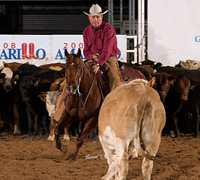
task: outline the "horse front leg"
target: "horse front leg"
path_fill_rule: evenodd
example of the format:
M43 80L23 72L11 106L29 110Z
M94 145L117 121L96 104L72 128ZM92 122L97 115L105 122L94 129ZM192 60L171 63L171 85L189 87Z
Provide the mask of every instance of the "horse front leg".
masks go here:
M70 141L69 132L68 133L70 125L69 123L68 126L64 128L64 132L63 141Z
M97 125L98 121L98 115L94 117L92 117L86 122L84 127L81 133L79 138L78 138L75 151L71 159L71 161L75 161L77 159L77 155L81 146L83 145L83 143L89 135L90 135Z
M60 150L65 153L66 153L66 150L62 144L60 140L60 134L63 129L70 124L72 119L66 111L63 111L62 115L59 121L59 122L55 128L54 132L55 136L56 144L56 148Z

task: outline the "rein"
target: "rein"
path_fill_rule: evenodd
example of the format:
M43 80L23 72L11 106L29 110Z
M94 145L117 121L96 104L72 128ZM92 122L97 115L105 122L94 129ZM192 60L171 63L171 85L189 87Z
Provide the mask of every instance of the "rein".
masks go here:
M94 74L91 86L90 87L89 91L85 99L84 104L82 99L81 96L79 96L81 100L81 102L80 109L83 110L86 104L92 89L94 83L95 75L96 74Z

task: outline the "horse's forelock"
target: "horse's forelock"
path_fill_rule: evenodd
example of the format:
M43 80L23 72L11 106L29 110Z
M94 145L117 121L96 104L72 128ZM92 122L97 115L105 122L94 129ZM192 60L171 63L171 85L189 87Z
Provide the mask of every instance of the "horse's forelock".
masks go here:
M82 59L76 54L72 53L73 54L69 54L66 60L66 66L73 65L82 65L82 63L84 63Z

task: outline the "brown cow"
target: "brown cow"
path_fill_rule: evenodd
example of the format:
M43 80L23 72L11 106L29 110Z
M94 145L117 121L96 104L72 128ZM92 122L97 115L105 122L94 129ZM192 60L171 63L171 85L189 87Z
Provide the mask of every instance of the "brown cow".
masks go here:
M165 129L165 133L169 134L172 137L180 137L180 134L178 125L177 116L180 111L182 107L183 102L188 100L189 90L190 92L191 83L189 79L184 76L182 77L177 77L174 79L174 83L172 84L171 85L164 104L166 112L167 120Z
M55 67L53 66L58 67L64 68L65 66L65 64L61 63L52 63L50 64L46 64L38 66L43 69L44 69L48 67L48 68L51 67Z
M105 153L105 157L109 166L108 172L102 179L106 180L114 178L121 179L125 179L128 171L128 160L134 148L134 153L144 157L142 165L142 170L143 176L145 180L149 180L151 176L153 165L153 158L154 160L159 147L161 139L161 133L164 126L166 118L165 111L164 107L156 90L155 90L149 86L153 84L154 77L150 82L143 80L135 80L127 84L122 85L113 90L110 94L108 94L103 103L100 110L98 126L99 128L99 138Z
M172 75L168 74L164 72L160 72L162 73L156 73L155 75L156 79L156 83L155 83L154 87L158 92L160 96L162 102L165 103L165 100L170 88L171 84L173 84L175 79L176 78Z
M3 62L4 67L8 67L9 68L13 71L16 71L18 68L22 63L19 63L15 62L9 63ZM24 63L27 64L29 64L29 62Z

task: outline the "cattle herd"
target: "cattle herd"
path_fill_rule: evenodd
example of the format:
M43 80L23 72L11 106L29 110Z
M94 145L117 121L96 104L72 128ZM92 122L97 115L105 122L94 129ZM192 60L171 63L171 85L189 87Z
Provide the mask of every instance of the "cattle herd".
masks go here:
M6 131L9 134L27 134L27 138L31 140L34 138L34 135L44 135L46 139L53 141L55 137L54 134L54 129L57 123L56 119L51 118L54 112L55 112L57 100L62 90L62 84L65 79L65 64L60 63L48 64L40 66L39 67L28 63L21 64L16 62L10 63L3 62L4 66L1 68L0 75L0 132ZM156 63L150 60L146 60L140 64L131 65L131 67L141 70L148 80L155 78L155 83L152 84L154 90L159 96L161 103L165 110L165 114L166 122L164 127L162 122L158 128L164 136L168 136L175 138L187 133L192 133L195 137L199 137L200 109L200 79L199 62L190 60L184 62L180 62L176 67L164 66L160 63ZM121 146L125 146L124 142L130 144L133 137L121 131L119 131L122 133L117 136L122 138ZM70 139L70 135L77 134L77 128L74 129L67 127L64 132L64 139L68 142ZM112 130L108 129L104 132L100 131L101 141L107 141ZM151 116L155 119L164 116L159 114L152 102L157 101L153 98L150 100L151 104L149 108L158 113ZM102 144L104 151L108 158L110 150L106 150L107 146L115 146L110 144L116 136L113 136L109 142ZM102 111L106 111L106 105L103 104L103 110L100 110L100 116L101 128L106 128L101 124L105 119L103 116ZM112 109L106 114L112 113L116 114L116 108L120 109L123 106L107 106ZM113 171L111 174L109 169L107 176L112 177L114 171L118 172L115 166L110 166ZM159 144L158 142L157 148L152 150L150 147L149 151L153 150L153 155L156 154ZM119 121L120 127L123 128L123 121ZM120 102L126 106L132 106L126 104L126 102ZM128 93L127 101L131 101ZM140 126L147 128L147 125L143 124ZM113 125L114 126L110 126L116 130L119 129ZM141 111L137 109L133 109L134 112ZM145 143L148 147L151 141ZM112 122L106 121L107 124L112 124ZM107 162L111 164L112 158ZM131 141L126 141L128 136ZM116 93L113 97L119 97ZM125 170L120 173L126 174ZM146 165L144 160L144 166L149 166L148 164ZM120 115L123 120L124 115ZM152 133L154 131L149 131L148 133ZM152 171L143 169L143 171ZM136 101L134 97L132 101ZM132 115L130 111L128 115ZM139 124L137 121L133 123ZM129 125L125 124L126 128ZM116 147L120 149L120 146ZM137 132L135 132L137 137ZM103 140L103 135L105 136Z

